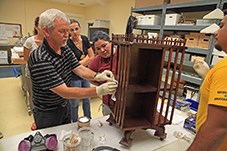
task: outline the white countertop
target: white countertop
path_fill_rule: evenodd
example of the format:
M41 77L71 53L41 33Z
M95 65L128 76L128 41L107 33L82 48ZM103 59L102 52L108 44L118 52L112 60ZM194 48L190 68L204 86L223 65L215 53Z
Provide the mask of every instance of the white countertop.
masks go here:
M109 146L113 147L122 151L143 151L162 150L159 148L165 147L165 149L169 145L174 144L180 140L173 135L174 131L179 131L187 135L192 135L192 133L183 128L184 120L186 116L185 113L181 113L179 110L175 110L175 115L173 119L173 125L165 125L167 136L163 141L153 135L155 130L151 129L147 130L136 130L132 135L133 140L131 148L127 148L118 143L123 136L123 132L117 127L113 125L111 127L106 120L108 116L91 120L91 129L94 133L93 147L102 146L102 145ZM63 151L63 146L62 142L63 134L68 131L77 130L77 123L71 123L73 124L68 124L39 130L43 136L47 134L57 134L58 142L58 151ZM0 145L3 151L16 151L20 141L32 134L33 136L37 131L29 132L10 137L1 139L0 141ZM105 144L99 144L99 137L105 134L106 140ZM99 120L103 123L103 127L99 127ZM180 151L176 147L175 150Z

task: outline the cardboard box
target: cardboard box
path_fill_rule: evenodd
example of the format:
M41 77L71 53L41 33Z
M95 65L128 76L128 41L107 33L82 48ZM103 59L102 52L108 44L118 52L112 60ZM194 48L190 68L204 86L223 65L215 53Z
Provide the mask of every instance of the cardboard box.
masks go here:
M143 15L139 16L136 17L138 22L137 25L144 25L145 23L145 19L147 18Z
M193 35L189 34L191 35L185 35L186 43L185 45L191 47L197 47L198 46L199 36L200 35Z
M203 34L196 32L190 32L190 35L194 35L200 37L202 34L203 36Z
M160 16L156 15L145 15L145 23L144 21L145 24L143 25L160 25Z
M0 58L8 58L8 54L7 50L0 50Z
M198 47L208 49L210 41L210 36L202 35L200 35L198 43Z
M162 5L164 1L162 0L135 0L135 7L140 7L153 6L157 6Z
M0 64L9 64L8 59L9 58L0 58Z
M175 14L166 14L165 21L165 25L175 25L179 22L181 15L179 14L173 13Z
M160 25L160 16L156 15L145 15L143 16L137 16L138 24L139 25Z

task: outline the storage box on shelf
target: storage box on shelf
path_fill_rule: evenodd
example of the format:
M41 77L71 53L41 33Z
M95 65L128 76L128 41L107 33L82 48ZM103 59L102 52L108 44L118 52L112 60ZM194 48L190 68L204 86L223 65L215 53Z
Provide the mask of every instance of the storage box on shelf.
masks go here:
M210 41L210 36L201 34L199 38L198 45L198 47L206 49L208 49Z
M190 35L185 35L186 42L186 46L191 47L197 47L198 46L199 36L200 35L194 35L188 34Z
M11 52L10 49L14 46L10 45L0 45L0 64L10 64L11 62Z
M139 15L141 16L136 16L137 20L137 25L144 25L145 23L145 15Z
M8 60L8 55L7 51L1 50L0 51L0 64L8 64L9 63Z
M145 25L160 25L160 16L156 15L145 15L146 19L144 20L146 20Z
M179 22L181 15L179 14L173 13L175 14L166 14L165 21L165 25L177 25L178 21Z
M143 15L141 16L137 16L138 24L139 25L160 25L160 16L156 15Z
M197 33L190 33L189 35L185 35L186 42L186 46L192 47L196 47L206 49L208 49L210 41L210 36L208 35Z

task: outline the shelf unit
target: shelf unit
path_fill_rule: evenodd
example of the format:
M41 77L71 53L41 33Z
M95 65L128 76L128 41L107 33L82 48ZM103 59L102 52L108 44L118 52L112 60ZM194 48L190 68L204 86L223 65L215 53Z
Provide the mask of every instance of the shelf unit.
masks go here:
M130 148L132 141L131 134L138 129L154 129L156 134L153 134L162 140L166 138L165 128L164 125L171 124L173 117L174 109L170 106L170 102L173 101L174 106L176 102L176 98L179 85L185 51L185 40L180 40L176 41L170 40L150 39L146 37L133 37L132 41L128 41L129 38L121 35L116 35L112 34L112 53L114 48L117 48L116 75L116 79L118 82L118 88L116 94L116 101L114 107L113 114L107 121L118 126L124 132L124 136L119 143ZM180 55L183 57L180 60L176 59L173 61L171 60L173 53L176 57ZM167 75L164 80L161 76L164 69ZM163 97L159 98L160 91L163 93ZM172 64L173 66L173 71L169 71ZM165 55L169 56L165 63ZM165 70L164 67L167 61L167 67ZM111 62L112 65L115 62ZM165 96L167 96L167 102ZM173 74L169 73L173 72Z
M147 26L141 25L139 25L134 28L137 29L144 31L145 30L149 30L159 32L159 37L161 40L165 32L199 32L199 31L207 26L185 25L181 25L169 26L165 25L165 15L169 13L179 13L198 12L211 11L217 8L223 9L227 9L227 0L202 0L204 1L199 0L201 1L185 2L181 3L169 4L164 3L163 5L157 6L151 6L135 8L132 8L132 13L137 13L145 15L154 14L159 14L161 17L161 25L151 26L145 25ZM205 61L211 66L212 54L214 47L214 37L212 34L210 37L210 43L208 49L204 49L193 47L187 47L185 51L186 53L190 54L201 55L205 57ZM187 73L187 71L183 71L181 75L181 79L189 83L196 84L194 85L200 86L202 82L202 78L197 75L194 71L194 75L190 74L192 73ZM190 68L191 71L193 71L193 63L188 61L189 60L185 60L183 66L184 66L188 69Z

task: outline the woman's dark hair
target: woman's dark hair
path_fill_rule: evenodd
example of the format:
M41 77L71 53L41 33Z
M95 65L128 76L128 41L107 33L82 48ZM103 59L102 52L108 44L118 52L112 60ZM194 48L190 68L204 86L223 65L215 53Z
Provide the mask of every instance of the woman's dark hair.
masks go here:
M100 30L96 31L95 32L93 36L93 41L92 39L93 43L94 46L95 42L97 42L99 40L110 41L110 38L109 36L106 32L102 31L98 31Z
M79 27L81 27L79 21L78 21L74 19L70 19L70 24L75 23L77 23Z
M38 27L39 25L39 17L36 17L34 24L35 27ZM38 34L38 31L34 28L33 34L36 35Z
M227 15L227 9L225 9L224 11L223 9L224 15Z

